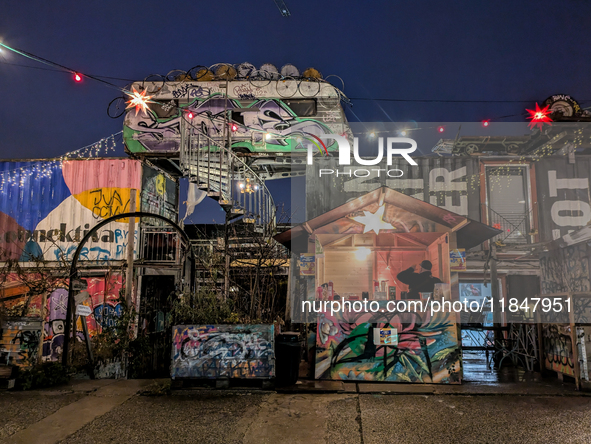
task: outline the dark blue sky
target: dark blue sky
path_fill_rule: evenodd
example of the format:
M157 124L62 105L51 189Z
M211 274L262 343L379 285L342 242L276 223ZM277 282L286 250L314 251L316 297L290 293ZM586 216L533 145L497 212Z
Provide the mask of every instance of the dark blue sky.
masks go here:
M272 0L164 2L151 0L86 2L76 1L45 2L3 1L0 17L0 41L85 73L139 81L151 73L165 74L174 68L186 70L198 64L250 62L257 66L267 62L280 66L289 62L303 69L313 65L325 75L336 74L345 80L345 93L352 98L384 98L438 100L509 100L519 103L464 103L380 102L356 100L348 119L367 121L476 121L514 114L502 121L523 121L523 110L555 93L570 94L588 107L591 96L591 53L586 42L591 15L591 1L577 0L523 2L507 1L484 2L476 1L306 1L286 0L292 16L283 18ZM0 158L52 157L87 145L122 129L122 118L113 121L106 114L107 105L119 92L87 79L77 85L68 74L11 65L21 64L42 68L48 67L3 50L0 56ZM113 80L120 87L127 82Z

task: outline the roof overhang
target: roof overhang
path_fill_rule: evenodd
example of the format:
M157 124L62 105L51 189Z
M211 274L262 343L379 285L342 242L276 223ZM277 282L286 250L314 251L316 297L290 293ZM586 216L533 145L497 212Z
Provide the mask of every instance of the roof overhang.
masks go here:
M307 240L310 235L325 232L337 234L343 232L343 226L334 223L338 221L346 221L349 225L348 230L354 223L349 216L353 213L364 211L374 213L380 206L384 205L384 220L392 224L393 228L392 232L400 233L411 232L457 232L457 248L470 249L501 233L502 231L489 226L407 195L386 187L382 187L348 202L276 236L276 240L294 252L307 252ZM327 232L326 226L331 226Z

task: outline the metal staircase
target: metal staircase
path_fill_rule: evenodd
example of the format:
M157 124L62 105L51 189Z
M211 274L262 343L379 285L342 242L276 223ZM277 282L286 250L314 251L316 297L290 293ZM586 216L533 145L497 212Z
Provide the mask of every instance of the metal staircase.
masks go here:
M276 221L276 208L271 194L267 188L263 179L238 156L224 145L231 146L229 141L231 137L229 128L220 140L216 140L205 134L185 119L181 119L180 166L184 176L194 183L209 196L216 199L234 221L240 220L244 223L253 224L255 231L269 235L274 233Z

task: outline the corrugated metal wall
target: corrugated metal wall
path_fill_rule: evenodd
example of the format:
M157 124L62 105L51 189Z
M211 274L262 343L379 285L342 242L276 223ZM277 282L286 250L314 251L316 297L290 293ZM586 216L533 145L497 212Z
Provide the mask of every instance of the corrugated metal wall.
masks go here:
M336 158L314 159L314 164L307 167L306 178L306 216L308 220L382 186L387 186L403 193L476 220L480 220L479 173L478 160L474 158L442 157L432 158L414 158L419 166L412 166L403 159L393 159L393 165L388 168L392 177L388 177L384 166L338 166ZM356 171L358 176L364 176L369 173L366 177L355 177ZM382 167L381 171L375 170ZM332 170L332 174L327 173Z
M586 225L591 221L591 203L589 185L589 178L591 174L591 157L577 155L574 163L570 163L567 156L560 156L543 159L536 163L537 198L540 228L540 233L543 240L548 241L561 237L576 229Z
M486 184L480 182L480 159L464 157L413 158L419 166L412 166L402 159L393 159L394 164L388 168L403 171L390 173L401 177L388 177L383 169L379 172L375 170L384 166L338 166L336 158L314 159L314 164L306 168L306 219L313 218L381 186L387 186L396 190L476 220L481 221L480 187ZM591 202L589 184L591 173L591 156L577 155L574 163L570 163L567 156L556 156L544 158L530 162L536 168L531 181L532 201L538 212L540 241L544 242L556 239L591 222ZM355 169L359 176L369 175L365 177L355 177Z
M152 202L141 209L156 209L160 215L160 202L176 202L176 187L172 181L142 165L140 161L129 159L90 159L88 160L9 162L0 162L0 247L7 257L26 260L32 255L42 256L47 260L70 259L79 242L89 229L105 218L129 211L129 202L132 189L142 190L142 175L152 177L155 186L144 194L152 199L141 197L141 201ZM104 226L83 249L80 259L101 262L124 258L128 237L128 225L126 219ZM143 167L150 172L142 174ZM135 235L137 242L138 232L136 228ZM143 185L151 185L149 181Z

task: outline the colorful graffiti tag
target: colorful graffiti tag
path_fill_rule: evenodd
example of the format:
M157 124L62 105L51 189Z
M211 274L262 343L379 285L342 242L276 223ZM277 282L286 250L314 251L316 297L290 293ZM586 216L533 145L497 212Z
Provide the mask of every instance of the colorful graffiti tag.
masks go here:
M545 324L542 331L544 347L544 354L545 368L574 377L574 368L572 342L569 325L551 324Z
M119 302L119 293L123 286L123 277L119 274L114 273L106 277L83 278L87 283L87 290L90 296L83 304L91 307L93 315L85 318L90 336L94 336L106 328L115 327L116 319L122 314L122 308ZM47 298L47 315L45 319L43 342L43 361L54 361L60 359L62 351L64 328L67 306L67 289L60 288L53 291ZM82 340L82 317L77 324L77 330Z
M2 326L2 335L0 338L0 364L23 366L34 366L39 360L39 349L41 337L41 320L34 318L14 318L6 320Z
M271 378L275 375L274 341L274 330L273 325L212 325L208 326L173 326L173 337L171 378L205 378L209 379L224 378Z
M303 138L287 137L291 134L336 134L352 136L341 105L331 110L316 105L316 100L304 97L283 100L278 94L274 82L266 86L256 87L244 81L231 82L226 98L225 89L221 90L219 82L201 82L193 84L181 82L169 82L152 94L153 99L160 102L151 106L149 112L127 112L124 124L124 141L130 152L157 151L178 151L180 147L180 137L183 121L190 112L192 117L186 125L215 140L224 135L225 115L229 113L238 126L232 136L233 146L253 152L287 152L308 149ZM327 83L324 88L334 94L334 88ZM189 100L187 104L178 103L180 98ZM145 85L141 82L135 85L140 89ZM265 133L270 133L274 137L266 138ZM148 90L156 85L147 85ZM337 149L336 142L331 149ZM224 89L225 82L221 82Z
M461 379L461 366L455 315L442 313L432 318L428 313L409 313L401 315L385 315L382 323L367 323L364 318L372 315L361 314L344 322L340 319L323 313L319 319L317 332L315 377L319 379L382 381L439 383L459 383ZM396 345L374 345L374 328L395 328L398 336Z

